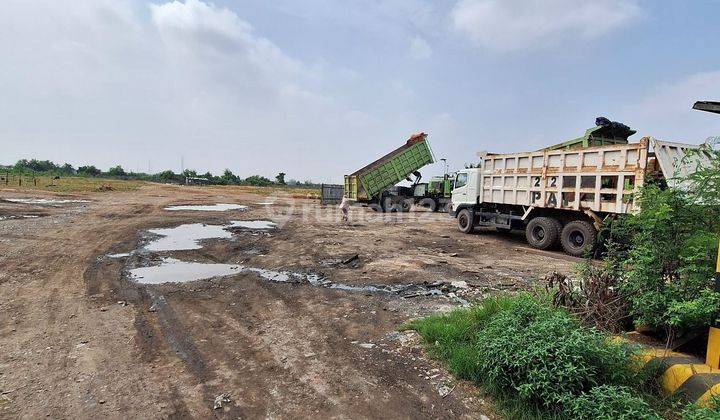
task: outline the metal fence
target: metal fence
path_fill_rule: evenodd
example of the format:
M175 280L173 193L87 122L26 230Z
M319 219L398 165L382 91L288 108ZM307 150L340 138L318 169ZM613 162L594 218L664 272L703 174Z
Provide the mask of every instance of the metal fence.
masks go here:
M9 187L16 186L22 187L23 186L34 186L43 185L43 182L48 183L52 183L54 179L48 176L40 177L33 174L16 174L8 172L3 172L5 173L0 173L0 186L5 186Z

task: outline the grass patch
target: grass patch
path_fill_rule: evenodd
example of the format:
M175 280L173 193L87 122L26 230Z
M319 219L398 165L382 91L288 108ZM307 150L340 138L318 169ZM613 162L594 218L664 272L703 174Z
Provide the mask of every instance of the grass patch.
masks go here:
M288 196L292 198L307 199L320 199L320 193L319 189L284 186L240 186L231 185L233 186L210 186L198 187L201 188L212 188L231 189L234 191L265 196L277 195Z
M412 321L402 328L416 330L426 342L431 356L447 361L450 371L461 378L473 381L496 398L502 411L510 418L619 418L652 419L661 418L645 397L645 390L649 388L647 375L634 365L638 348L616 340L594 329L582 325L566 311L553 308L548 301L524 293L489 298L470 308Z
M47 176L33 177L22 177L22 184L15 178L11 178L6 182L0 182L0 188L7 188L21 191L25 190L32 191L50 191L70 193L81 192L129 191L135 191L147 183L143 181L130 181L110 179L85 177L63 177L59 179Z

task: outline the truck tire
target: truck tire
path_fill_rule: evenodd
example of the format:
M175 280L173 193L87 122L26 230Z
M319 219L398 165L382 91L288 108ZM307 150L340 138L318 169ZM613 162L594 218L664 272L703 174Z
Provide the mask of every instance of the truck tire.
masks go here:
M384 197L386 198L382 199L381 205L383 212L390 213L399 211L397 204L392 198L393 197Z
M403 199L399 204L400 211L403 212L408 212L411 210L413 203L413 199Z
M473 232L474 228L474 219L473 215L471 211L467 209L462 209L457 216L457 225L459 230L464 233L469 234Z
M535 248L545 250L551 248L557 243L559 234L558 227L559 222L549 217L536 217L529 222L526 227L526 238L528 243Z
M594 249L597 239L597 232L594 226L589 222L582 220L568 222L563 228L561 236L561 243L564 250L569 255L577 257L582 257Z
M425 209L430 212L432 212L436 211L437 207L437 205L434 199L425 197L418 202L418 206L419 206Z

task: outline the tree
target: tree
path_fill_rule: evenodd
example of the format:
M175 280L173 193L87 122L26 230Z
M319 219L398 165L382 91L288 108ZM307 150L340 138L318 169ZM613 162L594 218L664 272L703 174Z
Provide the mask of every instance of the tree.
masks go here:
M165 170L167 171L160 172L157 176L160 180L164 181L168 181L173 180L175 176L174 172L170 170Z
M257 186L268 186L273 184L271 180L265 177L258 175L254 175L245 179L243 182L244 183L248 185Z
M183 171L183 176L187 178L189 177L192 178L197 177L197 174L195 170L189 169L187 169Z
M286 173L282 172L280 172L276 177L276 182L281 185L286 185L285 178Z
M60 169L61 172L66 175L72 175L76 172L73 166L67 163L65 163Z
M226 168L221 178L223 180L228 184L237 184L238 182L238 177L232 173L233 172Z
M77 169L77 173L80 175L89 176L95 177L101 174L101 171L99 169L92 165L87 165L89 166L81 166Z
M116 166L111 168L106 173L110 176L122 176L126 175L126 174L123 168L119 165Z

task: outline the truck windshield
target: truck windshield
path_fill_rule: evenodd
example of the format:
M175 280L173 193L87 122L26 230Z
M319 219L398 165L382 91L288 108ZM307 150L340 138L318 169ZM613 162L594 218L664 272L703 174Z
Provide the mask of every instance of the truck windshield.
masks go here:
M455 184L454 188L460 188L466 185L467 183L467 173L458 173L457 178L456 176Z

